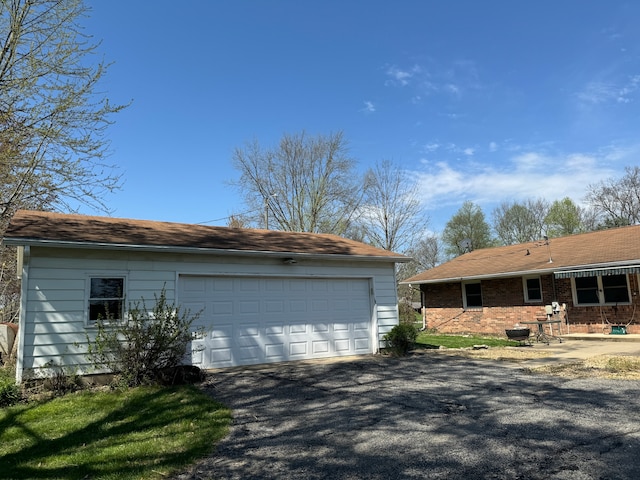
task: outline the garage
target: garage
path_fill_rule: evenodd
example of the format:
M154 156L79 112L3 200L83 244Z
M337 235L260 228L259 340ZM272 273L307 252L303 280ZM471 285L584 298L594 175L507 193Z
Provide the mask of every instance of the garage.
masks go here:
M178 293L182 306L193 312L202 312L196 324L206 332L205 338L194 342L193 364L203 368L213 368L373 353L371 282L368 278L325 278L180 275Z
M16 382L33 376L54 375L57 367L69 367L81 375L94 375L96 371L87 355L88 343L96 334L95 305L105 302L122 318L127 314L126 307L129 302L144 302L150 310L161 291L183 311L202 312L194 327L200 326L207 335L194 341L185 353L190 363L206 369L288 361L374 354L384 347L384 337L399 321L395 264L411 260L406 256L332 234L223 227L22 210L14 215L3 239L4 244L17 247L21 282L21 302L17 351ZM117 287L105 292L92 289L93 285L112 284Z

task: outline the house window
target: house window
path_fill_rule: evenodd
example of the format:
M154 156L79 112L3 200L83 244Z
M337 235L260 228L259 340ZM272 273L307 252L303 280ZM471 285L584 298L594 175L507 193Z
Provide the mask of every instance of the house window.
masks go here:
M542 302L542 293L541 282L539 277L532 277L530 278L523 278L524 288L524 294L526 302Z
M630 301L628 284L626 275L609 275L601 277L602 287L604 295L604 303L627 303Z
M463 290L464 308L475 308L482 307L482 299L481 282L475 283L463 283Z
M628 303L630 300L627 275L615 275L573 278L575 299L577 305L588 305Z
M124 277L91 277L89 280L89 294L88 307L89 323L94 323L99 320L122 320L124 311L124 303L125 281Z

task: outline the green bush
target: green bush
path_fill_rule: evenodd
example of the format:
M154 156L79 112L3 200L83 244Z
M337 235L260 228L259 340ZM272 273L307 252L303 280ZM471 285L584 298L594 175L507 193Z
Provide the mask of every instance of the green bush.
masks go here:
M130 304L127 319L122 321L107 318L98 320L96 336L93 341L88 337L88 357L95 368L108 370L119 375L123 383L129 386L136 386L163 382L168 372L179 366L185 356L187 347L197 334L192 332L191 326L201 312L192 315L189 310L185 311L167 301L164 287L159 296L155 295L155 304L152 310L148 310L144 300Z
M405 356L413 347L418 335L418 330L413 324L405 323L401 323L401 324L394 326L391 331L387 333L384 337L386 348L393 354L397 356Z
M15 382L12 372L5 368L0 368L0 407L6 407L15 404L21 400L21 391L19 386Z

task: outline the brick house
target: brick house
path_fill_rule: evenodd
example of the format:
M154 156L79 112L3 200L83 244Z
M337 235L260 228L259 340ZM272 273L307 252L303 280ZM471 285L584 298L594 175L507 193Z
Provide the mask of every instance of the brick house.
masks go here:
M611 333L613 325L618 332L624 325L627 333L640 333L640 312L636 312L640 287L640 226L624 227L514 245L474 250L401 282L419 288L427 327L446 333L473 333L502 334L517 323L534 320L544 314L546 305L557 303L561 310L562 333Z

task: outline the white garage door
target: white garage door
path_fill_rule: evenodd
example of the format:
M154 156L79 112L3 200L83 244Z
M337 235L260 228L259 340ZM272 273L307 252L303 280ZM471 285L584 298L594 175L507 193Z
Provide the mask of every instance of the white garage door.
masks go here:
M365 279L328 279L253 277L219 277L181 276L179 282L179 299L181 306L195 312L204 310L197 323L205 328L206 338L194 342L193 364L205 368L211 368L372 353L371 328L372 309L369 281Z

